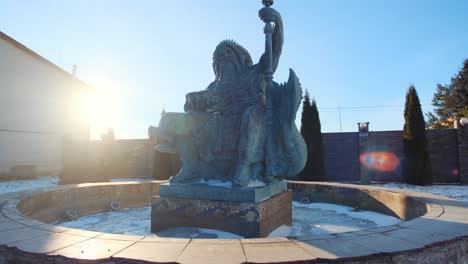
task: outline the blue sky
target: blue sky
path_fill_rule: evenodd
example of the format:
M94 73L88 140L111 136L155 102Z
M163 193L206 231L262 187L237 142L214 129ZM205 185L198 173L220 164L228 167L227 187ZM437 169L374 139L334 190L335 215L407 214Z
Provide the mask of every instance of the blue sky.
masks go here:
M0 0L0 30L67 70L74 64L78 65L78 77L93 86L113 105L109 120L96 124L93 130L94 137L111 122L117 138L145 138L147 127L158 122L161 110L182 111L186 92L204 89L214 78L211 66L212 51L222 39L234 39L250 51L256 62L264 49L263 23L257 18L257 12L261 7L261 0L216 1L212 0L95 1L87 0L74 1L50 0L32 1ZM403 128L403 110L405 94L410 84L415 85L425 112L431 109L430 103L437 83L446 84L460 68L464 59L468 59L468 1L458 0L439 1L425 0L402 1L277 0L274 6L283 16L285 31L285 43L281 60L274 79L279 82L287 81L289 68L294 68L302 84L317 101L319 107L323 133L340 131L338 106L342 107L341 116L342 131L357 131L357 122L370 121L370 130L398 130Z

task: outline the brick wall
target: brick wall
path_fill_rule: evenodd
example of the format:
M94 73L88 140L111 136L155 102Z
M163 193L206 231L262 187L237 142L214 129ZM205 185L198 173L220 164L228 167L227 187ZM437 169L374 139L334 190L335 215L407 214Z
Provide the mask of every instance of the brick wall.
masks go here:
M110 167L113 172L112 178L150 178L152 166L153 152L148 140L146 139L127 139L123 140L116 140L110 141L94 140L90 141L88 151L89 155L88 160L90 167Z
M403 131L377 131L369 133L366 143L361 154L359 151L359 137L358 132L352 133L324 133L325 157L328 181L359 181L360 177L360 173L368 173L372 181L387 182L397 182L402 181L401 166L404 157L402 135ZM428 150L432 165L434 183L460 183L457 131L456 129L437 129L427 131ZM394 170L388 171L381 171L373 169L360 168L360 155L367 153L380 153L382 152L394 154L397 159L397 165Z
M366 149L367 153L378 152L385 152L389 154L393 154L396 156L395 165L395 169L390 171L369 170L366 172L370 172L371 178L373 181L384 182L397 182L402 181L401 166L404 155L402 136L402 131L378 131L369 133L369 136Z
M69 141L64 144L64 168L61 174L61 184L68 184L90 182L104 182L112 179L125 178L151 178L154 155L153 148L147 139L128 139L123 140L111 140Z
M458 145L459 151L459 168L460 180L462 184L468 184L468 125L466 125L461 127L457 132Z
M355 161L359 161L358 138L358 133L323 133L324 146L325 164L328 181L359 181L359 163Z
M428 144L428 151L431 159L434 182L452 183L456 183L460 182L458 158L458 150L457 129L438 129L436 130L428 130L427 134Z
M402 135L402 131L377 131L370 132L365 141L358 132L342 133L323 133L325 162L328 181L359 182L361 174L366 174L372 181L383 182L402 182L401 165L404 158ZM176 173L180 167L180 163L176 155L170 155L164 154L155 161L154 154L154 149L147 139L131 139L130 140L98 141L90 141L84 151L87 155L88 166L92 172L87 172L80 178L74 178L75 182L105 181L115 178L151 178L163 180ZM432 165L434 183L460 183L460 160L458 155L459 151L460 132L455 129L440 129L427 131L428 149ZM360 156L367 153L389 153L395 157L395 166L393 170L385 171L361 166ZM170 164L165 167L163 163Z

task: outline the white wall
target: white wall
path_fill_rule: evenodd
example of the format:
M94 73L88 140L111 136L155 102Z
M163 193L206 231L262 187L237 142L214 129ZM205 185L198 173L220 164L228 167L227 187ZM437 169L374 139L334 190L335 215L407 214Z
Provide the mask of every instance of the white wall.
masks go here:
M89 139L89 121L77 114L77 103L81 94L89 91L88 87L83 83L65 72L39 58L0 34L0 172L8 171L11 166L18 165L36 165L41 168L57 170L61 169L62 147L61 147L63 135L69 135L75 138Z
M62 169L62 139L61 135L45 134L19 133L13 132L0 132L0 173L8 173L11 167L17 165L34 165L38 172L50 172L54 175Z

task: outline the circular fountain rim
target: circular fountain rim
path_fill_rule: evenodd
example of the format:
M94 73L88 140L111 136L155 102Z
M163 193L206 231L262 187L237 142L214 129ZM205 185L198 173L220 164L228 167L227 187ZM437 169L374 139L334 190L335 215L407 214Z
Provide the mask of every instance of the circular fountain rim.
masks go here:
M4 195L0 196L2 204L1 212L5 215L0 223L0 228L4 225L11 225L32 236L16 241L12 241L8 244L28 252L35 250L25 245L30 245L29 240L48 241L53 244L60 242L59 237L72 236L80 241L72 244L88 243L92 241L106 242L127 241L134 244L149 243L163 243L167 246L175 247L185 244L184 248L190 244L218 244L222 246L242 245L245 259L251 259L255 255L255 251L244 250L252 247L270 245L272 249L278 246L290 253L285 261L312 259L317 257L326 258L334 254L339 257L346 256L326 247L322 248L323 253L317 252L317 245L331 239L335 242L350 243L361 250L353 253L365 256L377 252L403 252L409 250L423 250L432 244L468 236L468 220L459 217L468 214L468 203L461 202L441 196L415 192L374 187L334 183L320 183L290 182L290 187L295 188L346 188L357 189L376 192L385 192L403 196L412 200L421 202L427 205L429 209L427 213L420 217L395 225L372 229L350 232L297 238L293 239L281 238L227 239L183 239L142 236L132 236L111 234L59 227L41 222L24 216L28 211L18 210L17 205L29 198L46 193L66 191L83 188L89 190L101 186L124 189L133 186L151 185L158 186L161 182L155 181L146 183L137 182L88 184L61 186L32 192L22 192ZM433 235L437 241L427 236L417 243L405 240L400 236L410 233L421 234L422 231ZM77 257L75 251L53 250L45 253L59 254L71 257ZM383 241L388 240L381 249L373 248L373 244L365 244L366 240L372 241L376 239ZM119 252L108 252L120 257L136 258L129 253L129 248ZM272 262L279 260L273 251L269 258ZM403 241L406 246L395 244L395 241ZM434 229L427 228L434 225ZM443 223L442 227L438 227Z

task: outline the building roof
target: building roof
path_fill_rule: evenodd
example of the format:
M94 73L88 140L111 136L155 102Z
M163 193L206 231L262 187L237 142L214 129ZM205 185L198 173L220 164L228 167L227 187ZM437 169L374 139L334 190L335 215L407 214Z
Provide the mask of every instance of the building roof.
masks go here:
M19 49L23 51L35 59L36 59L45 64L55 69L59 72L68 76L69 77L73 77L73 75L72 74L53 63L27 47L14 39L1 31L0 32L0 39L2 39ZM75 77L75 80L85 86L89 88L91 88L90 86L81 80Z

